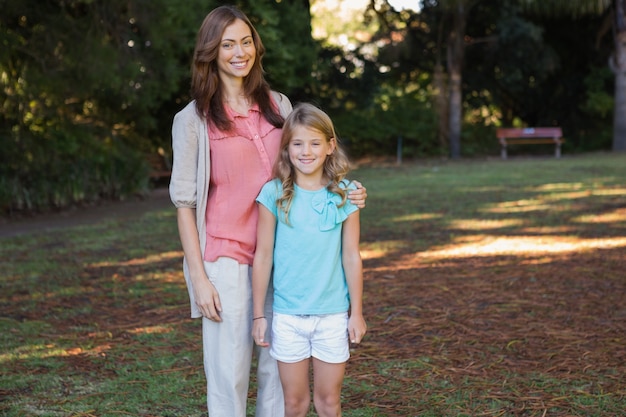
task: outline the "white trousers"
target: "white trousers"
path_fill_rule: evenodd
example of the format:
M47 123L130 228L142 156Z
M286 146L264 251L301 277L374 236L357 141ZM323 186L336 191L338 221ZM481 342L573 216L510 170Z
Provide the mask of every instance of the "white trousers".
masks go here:
M220 258L215 262L205 262L205 269L209 278L218 291L223 309L221 314L222 322L217 323L203 317L202 324L204 367L207 381L207 404L209 417L246 417L246 404L254 342L251 335L252 313L251 268L247 265L242 265L229 258ZM254 347L258 359L257 380L258 386L255 417L275 417L284 415L284 399L276 361L270 357L268 348ZM270 340L270 334L272 314L273 288L269 287L265 308L265 315L268 321L268 333L265 340Z

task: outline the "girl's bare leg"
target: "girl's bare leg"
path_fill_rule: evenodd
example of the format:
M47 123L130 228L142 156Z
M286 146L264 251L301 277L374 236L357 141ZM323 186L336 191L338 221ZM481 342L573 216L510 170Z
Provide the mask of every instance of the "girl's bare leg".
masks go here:
M341 401L340 397L342 384L345 372L346 363L332 364L313 358L314 386L314 403L316 411L320 417L337 417L341 416Z
M302 361L294 363L290 363L278 362L279 373L283 389L285 404L285 417L306 417L309 410L311 399L309 383L309 360L307 359Z

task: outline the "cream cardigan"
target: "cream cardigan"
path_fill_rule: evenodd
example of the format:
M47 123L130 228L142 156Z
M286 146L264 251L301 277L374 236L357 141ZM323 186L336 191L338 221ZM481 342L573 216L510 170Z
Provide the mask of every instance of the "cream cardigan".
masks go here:
M173 119L172 132L173 165L169 191L172 202L176 208L196 208L196 222L202 254L206 243L206 210L208 197L210 168L210 160L208 130L206 120L197 114L195 101L191 101ZM189 274L187 261L183 258L183 270L190 298L191 318L200 318L201 314L196 304ZM278 106L281 116L286 117L292 110L292 104L284 94L272 91L272 97Z

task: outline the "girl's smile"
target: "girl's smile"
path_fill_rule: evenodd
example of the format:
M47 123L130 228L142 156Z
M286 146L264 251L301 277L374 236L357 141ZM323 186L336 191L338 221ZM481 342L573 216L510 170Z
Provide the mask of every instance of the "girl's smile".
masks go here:
M295 169L296 173L296 182L302 187L301 181L306 180L308 184L310 182L322 184L322 180L324 164L327 156L333 153L335 146L335 142L334 138L326 138L320 131L299 125L294 127L293 134L288 146L289 158Z

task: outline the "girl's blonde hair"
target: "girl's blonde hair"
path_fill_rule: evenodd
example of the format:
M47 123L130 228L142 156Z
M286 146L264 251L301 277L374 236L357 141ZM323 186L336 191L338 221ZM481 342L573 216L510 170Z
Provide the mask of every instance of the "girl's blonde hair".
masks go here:
M237 20L243 21L250 29L256 51L255 61L249 73L244 79L243 84L245 95L259 106L260 111L268 122L276 127L281 127L284 120L277 109L272 104L270 96L270 87L265 79L262 64L265 48L258 33L246 15L240 10L233 6L226 5L217 7L206 16L198 32L193 57L191 76L191 96L196 102L196 110L200 117L209 119L213 123L221 130L228 131L232 128L232 123L227 116L223 103L223 88L220 82L217 63L222 37L225 30Z
M282 194L277 200L278 211L283 213L285 222L289 224L288 218L295 192L294 182L295 178L295 169L290 160L289 153L289 144L293 136L294 129L298 126L315 130L321 133L327 141L335 140L335 150L326 157L323 168L323 178L328 181L327 190L340 196L342 200L338 207L343 206L347 199L346 185L342 183L350 169L350 163L346 153L341 146L331 119L324 111L309 103L298 103L285 121L282 132L279 154L273 170L274 177L280 180L282 184Z

